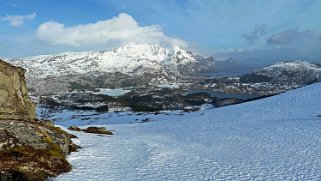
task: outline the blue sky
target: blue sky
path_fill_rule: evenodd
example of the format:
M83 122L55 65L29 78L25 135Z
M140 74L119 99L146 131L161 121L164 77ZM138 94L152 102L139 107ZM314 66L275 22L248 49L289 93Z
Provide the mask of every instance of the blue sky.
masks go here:
M213 56L218 59L231 57L236 60L242 61L269 62L278 61L282 59L304 59L316 61L321 61L321 0L223 0L93 0L0 0L0 57L19 57L68 51L99 50L109 49L119 45L132 42L137 43L157 43L167 46L179 46L190 49L199 53Z

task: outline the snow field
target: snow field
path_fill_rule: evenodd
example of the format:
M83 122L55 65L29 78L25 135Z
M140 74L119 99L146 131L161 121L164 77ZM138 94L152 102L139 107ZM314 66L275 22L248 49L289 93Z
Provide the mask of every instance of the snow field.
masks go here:
M67 158L73 166L73 171L59 176L54 180L199 180L321 180L321 118L317 116L321 114L321 84L319 83L272 97L242 104L187 114L182 116L169 117L159 116L166 119L142 124L110 124L106 127L114 132L114 136L101 136L90 134L74 132L79 138L74 141L84 148L72 154Z

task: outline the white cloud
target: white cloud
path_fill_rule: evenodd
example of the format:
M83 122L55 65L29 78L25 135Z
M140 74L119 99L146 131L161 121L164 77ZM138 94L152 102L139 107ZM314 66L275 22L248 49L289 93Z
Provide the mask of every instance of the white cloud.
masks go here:
M129 14L123 13L114 18L102 21L99 21L95 23L79 25L71 27L67 27L63 24L55 22L47 22L40 25L37 30L37 37L38 39L49 43L53 45L69 45L77 47L87 46L106 45L119 45L129 43L156 43L160 44L164 46L176 46L185 47L188 45L182 40L178 39L169 37L164 34L160 26L156 25L146 26L140 26Z
M23 24L24 24L24 22L28 20L32 20L37 16L36 12L33 12L33 13L25 15L7 15L1 18L0 19L0 20L10 22L8 23L12 26L19 26Z

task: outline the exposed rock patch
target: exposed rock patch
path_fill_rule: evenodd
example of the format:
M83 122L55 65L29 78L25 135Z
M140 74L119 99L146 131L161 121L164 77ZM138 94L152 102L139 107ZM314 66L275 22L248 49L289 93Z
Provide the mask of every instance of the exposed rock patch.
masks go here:
M78 127L76 126L71 126L67 129L74 131L81 131L83 130Z
M85 129L82 129L76 126L71 126L67 129L74 131L82 131L88 133L98 134L113 135L113 133L105 128L106 127L96 127L92 126Z
M110 131L109 131L104 127L89 127L83 130L83 131L87 133L102 134L108 135L112 135L114 134Z

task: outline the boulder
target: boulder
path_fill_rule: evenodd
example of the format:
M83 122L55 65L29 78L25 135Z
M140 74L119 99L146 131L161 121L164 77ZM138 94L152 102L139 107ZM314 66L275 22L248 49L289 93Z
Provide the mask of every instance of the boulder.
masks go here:
M81 131L83 130L78 127L76 126L71 126L67 129L74 131Z
M92 126L84 129L82 129L76 126L71 126L67 129L74 131L82 131L88 133L99 134L112 135L114 134L110 131L109 131L104 127L96 127Z
M112 135L114 134L110 131L109 131L104 127L89 127L85 129L82 130L87 133L102 134L108 135Z

